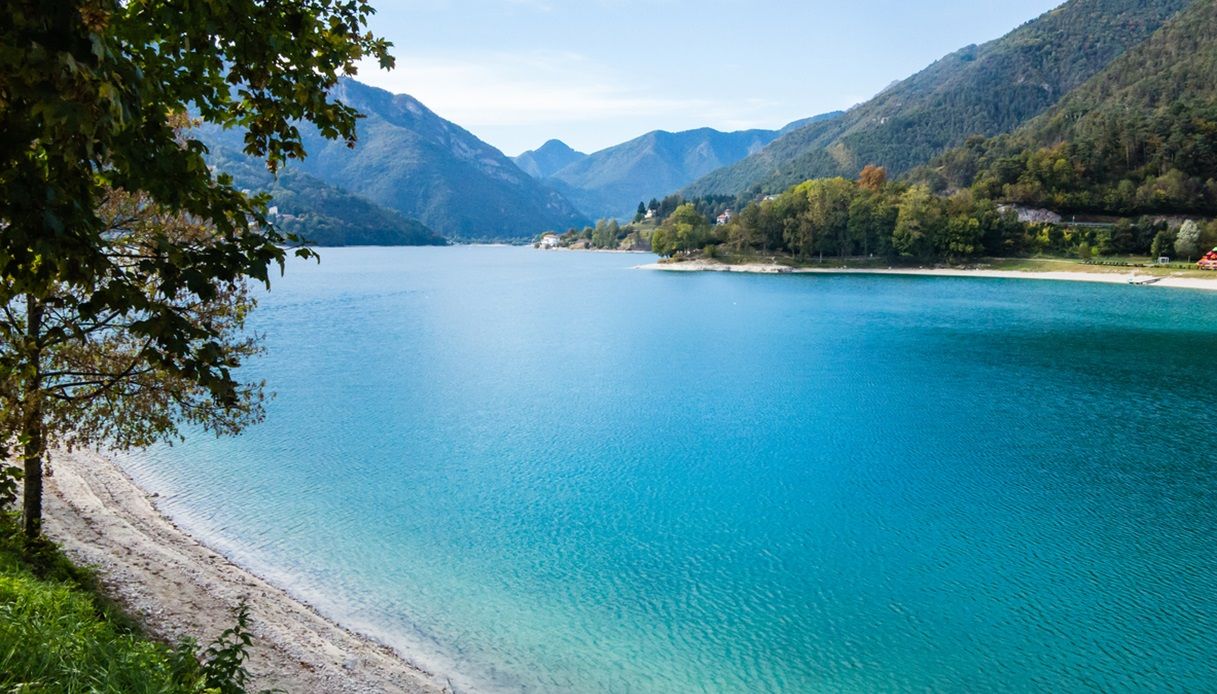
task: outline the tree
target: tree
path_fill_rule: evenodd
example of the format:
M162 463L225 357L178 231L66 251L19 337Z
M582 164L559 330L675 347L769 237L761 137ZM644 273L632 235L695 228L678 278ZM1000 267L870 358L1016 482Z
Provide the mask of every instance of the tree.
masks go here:
M645 203L640 201L633 221L636 223L640 222L644 220L647 212L647 208Z
M123 325L133 369L190 384L213 402L240 412L246 393L231 375L237 356L223 348L225 323L203 322L194 310L248 280L269 283L270 267L283 264L288 238L268 225L264 198L243 195L226 176L213 176L202 157L206 149L199 141L178 138L175 119L192 108L207 122L245 130L245 153L265 159L274 172L288 159L304 157L299 124L313 124L324 137L354 142L356 111L326 96L342 74L354 74L356 62L368 56L391 68L388 43L365 31L372 9L365 0L315 0L291 4L225 0L207 3L170 3L147 0L9 0L0 22L0 228L1 305L11 325L21 327L0 343L0 381L8 391L4 420L20 446L25 484L23 527L30 537L40 533L42 464L52 403L46 398L54 373L45 370L57 349L95 347L80 333L79 325L100 325L110 316L142 316ZM181 214L211 229L205 242L156 230L131 267L116 263L116 247L102 210L109 191L123 191L169 214ZM112 426L140 430L144 419L119 419ZM72 334L74 342L56 342Z
M685 203L678 206L656 231L652 239L652 247L658 255L671 255L678 251L687 251L704 246L709 229L709 223L697 211L693 203Z
M1151 244L1150 253L1151 257L1158 258L1175 253L1176 236L1176 232L1168 228L1160 231L1155 235Z
M979 255L983 248L983 232L980 221L975 216L952 216L947 221L941 234L937 235L937 251L952 262Z
M652 233L651 244L653 252L662 257L667 257L672 255L675 250L674 240L670 232L667 228L661 226Z
M618 223L615 219L602 219L597 221L596 226L592 229L590 237L592 247L606 249L616 249L619 245L618 237L620 233L620 227Z
M606 219L599 219L592 232L591 239L591 245L595 248L608 248L608 232Z
M189 320L196 330L190 350L214 352L216 363L231 369L259 351L259 340L242 334L243 321L255 304L244 281L214 284L214 292L158 297L157 281L145 271L145 260L156 255L160 245L212 247L217 237L214 227L191 216L166 210L142 196L114 190L101 205L100 215L106 222L107 254L114 271L142 284L148 293L145 308L111 309L94 316L82 309L89 297L68 283L59 283L30 307L20 299L0 314L0 344L27 342L36 344L37 361L30 365L39 377L37 390L19 377L0 382L0 415L11 419L2 422L3 429L39 437L44 448L104 445L116 449L142 447L177 434L180 421L219 433L233 433L261 418L262 383L235 384L231 390L215 390L152 355L153 341L138 329L139 324L157 320L161 311L171 311ZM32 427L19 418L28 414L20 405L31 400L39 403L40 424ZM38 503L32 490L29 504Z
M896 224L893 234L893 249L904 256L927 257L933 247L931 235L942 222L942 214L939 202L927 186L917 185L908 189L900 198Z
M859 187L865 190L876 192L882 189L887 181L887 171L884 167L872 165L867 165L862 170L859 175L858 183Z
M1201 238L1201 250L1209 249L1217 247L1217 220L1212 220L1203 228Z
M1105 255L1115 255L1132 253L1136 247L1136 239L1133 223L1126 219L1121 219L1110 228L1110 233L1105 237L1100 239L1100 254Z
M881 194L864 189L852 201L849 210L849 234L854 245L861 250L862 255L868 256L872 253L887 253L890 249L890 241L896 218L896 209L887 202Z
M779 242L791 253L802 259L812 252L815 241L816 229L807 215L808 202L807 189L811 181L802 184L789 191L778 196L768 204L767 211L772 217L776 227L780 232Z
M856 188L853 183L843 178L821 180L811 181L806 192L808 203L807 214L810 224L818 230L818 235L821 240L820 250L834 250L843 258L852 252L849 231L849 217L851 201Z
M758 244L761 209L759 205L749 204L728 224L727 231L728 242L739 254L753 250Z
M1190 263L1192 258L1198 255L1200 251L1201 230L1198 224L1193 220L1187 220L1181 227L1178 232L1174 246L1176 253L1180 256L1186 256Z

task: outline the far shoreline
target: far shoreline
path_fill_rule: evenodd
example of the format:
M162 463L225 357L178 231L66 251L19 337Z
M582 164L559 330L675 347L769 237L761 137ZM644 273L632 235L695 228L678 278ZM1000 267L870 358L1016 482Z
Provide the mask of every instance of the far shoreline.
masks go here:
M675 262L658 262L639 265L633 269L668 272L727 272L753 274L814 274L837 275L849 274L864 275L982 278L987 279L1011 279L1083 282L1211 291L1217 291L1217 275L1213 279L1144 273L1137 272L1138 268L1086 272L1074 270L1008 270L973 268L906 268L794 267L775 263L753 262L733 264L703 259Z

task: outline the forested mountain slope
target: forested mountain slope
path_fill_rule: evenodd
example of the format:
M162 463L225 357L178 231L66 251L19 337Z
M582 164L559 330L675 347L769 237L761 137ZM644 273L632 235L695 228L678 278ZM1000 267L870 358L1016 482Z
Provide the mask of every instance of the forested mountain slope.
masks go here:
M1068 211L1087 211L1124 214L1155 213L1217 214L1217 0L1198 0L1143 43L1127 52L1108 68L1070 94L1048 112L1009 135L985 140L976 139L938 158L923 177L938 186L965 187L975 184L978 191L993 198Z
M290 165L296 170L418 220L440 234L453 239L526 239L547 228L565 228L587 221L565 198L523 172L505 155L458 126L438 116L414 99L345 79L332 92L332 96L366 115L358 124L358 144L354 150L305 128L303 140L308 157ZM240 152L241 133L203 128L203 141Z
M1189 4L1188 0L1072 0L992 42L959 50L847 112L841 119L809 125L783 136L758 153L704 177L686 191L689 195L736 194L756 188L768 192L780 191L803 180L841 175L854 176L866 164L882 165L897 176L976 135L990 136L1010 131L1056 104L1060 99L1104 69L1128 49L1144 41L1167 20Z
M237 186L255 192L266 192L272 194L272 205L279 211L272 221L284 231L296 234L317 246L383 245L388 246L442 245L447 243L445 239L421 223L296 170L290 165L276 178L267 171L262 163L214 144L209 155L212 165L232 176Z

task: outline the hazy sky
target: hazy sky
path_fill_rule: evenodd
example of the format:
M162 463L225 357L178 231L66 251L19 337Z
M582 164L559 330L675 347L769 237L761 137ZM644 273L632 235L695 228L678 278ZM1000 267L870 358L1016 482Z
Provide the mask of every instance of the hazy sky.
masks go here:
M379 0L373 30L394 42L398 68L390 74L365 65L358 79L397 93L408 93L511 156L556 137L583 151L592 152L656 129L683 130L706 126L722 129L775 128L797 119L854 105L957 48L995 38L1059 4L1062 0L833 0L430 0Z

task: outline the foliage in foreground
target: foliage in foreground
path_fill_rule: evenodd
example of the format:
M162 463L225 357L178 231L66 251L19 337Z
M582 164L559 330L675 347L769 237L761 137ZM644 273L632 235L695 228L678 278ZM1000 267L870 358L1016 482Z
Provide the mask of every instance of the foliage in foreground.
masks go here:
M358 111L330 96L342 76L354 74L364 58L392 67L389 44L366 29L373 9L366 0L313 0L307 3L247 2L168 3L150 0L7 0L0 16L0 224L0 307L10 327L0 327L0 387L4 393L0 440L20 443L23 481L23 527L30 540L40 535L42 462L48 446L49 407L63 396L126 410L119 413L89 411L121 438L153 432L163 434L193 417L201 403L226 431L256 409L253 391L233 375L246 353L226 349L227 331L242 319L201 320L196 308L251 283L268 285L273 267L283 268L287 255L282 244L297 241L271 225L265 196L251 197L236 188L230 175L213 175L205 160L205 144L181 133L179 119L192 110L203 123L242 131L242 151L277 172L287 160L305 157L300 124L311 124L323 139L340 139L354 146ZM106 198L120 192L136 201L136 211L154 209L196 231L179 233L132 221L146 232L129 236L107 213ZM99 343L118 336L126 366L113 372L114 359L88 366L86 378L69 384L50 382L79 372L48 364L48 348L87 364ZM160 413L149 407L127 408L127 385L142 378L137 399L160 398ZM166 379L173 385L158 397L156 381Z
M248 677L244 664L250 642L244 605L237 613L237 623L198 656L195 642L188 640L173 647L146 638L135 623L100 594L93 574L74 565L46 540L31 542L25 539L11 516L0 519L0 691L41 692L73 692L241 694Z

